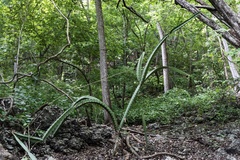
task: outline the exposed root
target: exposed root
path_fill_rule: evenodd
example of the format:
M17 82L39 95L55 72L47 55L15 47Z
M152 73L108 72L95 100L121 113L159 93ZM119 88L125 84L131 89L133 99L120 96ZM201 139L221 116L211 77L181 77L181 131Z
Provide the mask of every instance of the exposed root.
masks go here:
M133 148L130 144L130 136L128 134L126 138L126 143L131 152L139 158L140 156L138 154Z
M184 158L175 154L166 152L158 152L156 153L151 155L139 157L142 159L148 159L158 156L166 155L169 156L182 160L184 160Z
M145 142L143 142L139 139L132 133L131 132L131 136L134 138L132 139L135 139L138 143L145 144Z
M129 132L139 134L144 136L146 134L140 131L133 130L128 128L122 128L122 130L129 131ZM151 134L147 134L147 135L152 137L156 137L156 135Z
M158 152L154 154L145 156L140 156L134 149L131 145L130 142L130 135L127 135L126 139L126 143L131 152L140 159L147 159L154 158L154 157L166 155L169 156L182 160L184 160L184 158L178 155L172 153L164 152ZM132 136L137 142L142 143L144 143L138 139L134 134L131 134Z

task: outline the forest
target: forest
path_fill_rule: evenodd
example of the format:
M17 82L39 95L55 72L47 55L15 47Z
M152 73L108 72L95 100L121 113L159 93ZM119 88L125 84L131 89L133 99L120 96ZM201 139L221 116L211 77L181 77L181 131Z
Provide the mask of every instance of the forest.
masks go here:
M126 0L20 0L0 0L0 124L0 159L42 160L105 159L159 159L163 160L194 159L222 159L235 160L240 159L240 79L239 73L240 59L240 0Z

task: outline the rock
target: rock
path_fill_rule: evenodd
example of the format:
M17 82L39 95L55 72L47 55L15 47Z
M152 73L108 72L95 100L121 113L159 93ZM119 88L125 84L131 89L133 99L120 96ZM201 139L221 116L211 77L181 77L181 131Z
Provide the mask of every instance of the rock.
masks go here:
M176 160L176 159L169 156L166 156L164 160Z
M51 156L47 155L45 155L43 160L57 160Z
M155 130L160 128L160 125L157 123L151 123L153 124L150 124L146 127L149 129L154 129Z
M8 151L3 148L2 144L0 144L0 160L13 160L14 159L13 155L8 152Z
M231 144L230 144L228 148L225 149L228 154L239 154L240 156L240 139L237 139L233 140Z
M195 120L196 123L203 123L204 122L204 118L202 117L196 117Z
M236 158L231 155L228 154L223 148L219 148L216 152L216 159L223 159L224 158L226 160L238 160Z
M82 149L84 144L83 145L83 140L81 138L75 137L73 138L68 141L68 145L71 149L78 150Z
M47 130L50 126L63 112L64 111L60 108L56 106L47 106L42 109L36 112L34 116L35 118L32 122L30 128L32 128L32 130L36 129L37 128L41 130Z

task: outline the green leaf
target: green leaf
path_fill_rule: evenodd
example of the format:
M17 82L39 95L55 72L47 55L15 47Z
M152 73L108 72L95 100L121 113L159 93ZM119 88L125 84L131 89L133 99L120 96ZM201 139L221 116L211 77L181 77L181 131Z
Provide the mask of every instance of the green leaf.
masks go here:
M137 80L140 82L142 78L142 62L144 58L145 52L143 52L140 57L138 61L137 67L136 70Z
M159 43L155 48L149 57L146 64L145 65L144 69L143 69L141 81L140 81L131 98L125 111L120 123L119 127L119 131L120 131L123 125L126 120L127 113L128 113L131 106L134 100L142 85L146 79L147 78L156 70L150 71L152 72L147 73L150 66L150 64L152 60L156 54L158 50L160 47L169 36L172 32L173 33L182 27L186 24L191 20L196 17L199 13L197 13L191 17L187 20L175 27L167 34L163 37ZM143 61L140 59L139 59L139 60Z
M105 109L109 114L112 119L115 130L118 130L118 127L116 118L114 113L108 106L98 99L94 97L90 96L83 96L81 97L71 105L72 106L68 109L56 120L54 122L48 129L45 133L42 138L34 137L18 133L14 133L16 134L21 138L26 140L30 139L30 141L35 142L45 141L49 136L54 136L54 135L67 117L76 109L79 107L83 106L88 103L92 103L97 104Z
M27 153L31 160L37 160L37 158L32 154L24 143L13 133L14 137L16 140Z
M191 75L177 68L169 66L169 70L170 69L180 74L190 77Z

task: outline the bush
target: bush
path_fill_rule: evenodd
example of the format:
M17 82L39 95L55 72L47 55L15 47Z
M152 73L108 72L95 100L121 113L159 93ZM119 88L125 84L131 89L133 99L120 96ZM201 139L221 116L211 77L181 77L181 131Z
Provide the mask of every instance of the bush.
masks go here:
M173 122L177 118L179 118L189 111L191 114L191 116L198 117L202 117L206 120L214 120L220 122L222 122L238 116L240 115L240 109L236 107L235 97L234 93L228 90L219 88L213 89L207 89L202 92L193 96L192 97L188 91L182 89L174 88L165 94L156 98L148 97L138 97L132 107L127 117L127 123L132 124L142 124L142 114L144 114L146 122L150 123L153 122L158 122L163 124L167 124ZM124 110L115 108L115 112L118 118L122 117Z

